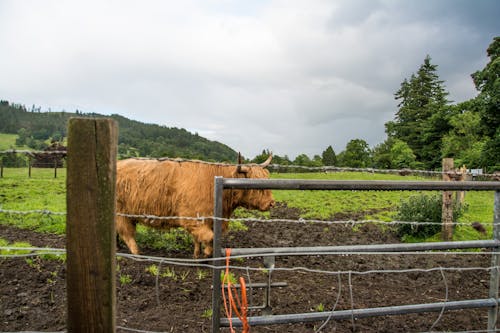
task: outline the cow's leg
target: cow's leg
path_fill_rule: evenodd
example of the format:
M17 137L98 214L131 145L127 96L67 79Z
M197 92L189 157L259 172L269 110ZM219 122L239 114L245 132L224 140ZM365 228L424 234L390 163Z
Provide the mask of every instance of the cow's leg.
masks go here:
M205 257L209 257L212 253L213 232L209 226L205 224L201 224L194 227L190 232L192 234L194 241L194 258L199 258L201 255L201 244L205 245L204 254Z
M195 240L194 241L194 252L193 256L196 260L197 259L200 257L201 253L201 243Z
M139 249L135 240L136 228L135 224L128 218L121 216L116 216L116 231L121 238L126 244L132 254L139 254Z
M212 241L208 242L205 242L204 245L205 246L204 251L204 257L207 258L211 256L213 252L213 248Z

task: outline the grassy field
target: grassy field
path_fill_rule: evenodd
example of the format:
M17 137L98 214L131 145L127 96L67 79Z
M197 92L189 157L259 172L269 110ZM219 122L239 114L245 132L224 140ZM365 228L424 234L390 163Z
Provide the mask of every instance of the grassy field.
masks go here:
M25 146L16 146L15 143L18 136L17 134L10 134L0 133L0 151L12 149L21 150L31 150L29 147Z
M419 193L408 191L272 191L277 202L286 203L288 207L298 209L303 219L344 220L353 215L358 219L373 219L385 221L391 221L401 201ZM5 168L4 177L0 179L0 208L6 210L22 211L39 210L45 210L53 212L66 212L65 169L58 169L58 177L54 179L54 170L34 168L32 172L32 177L28 179L28 171L24 168ZM480 222L486 225L488 233L483 236L469 227L458 226L454 236L455 240L486 238L491 238L491 226L493 218L493 206L494 196L493 192L479 192L471 191L466 194L467 210L458 222ZM39 213L33 214L9 214L0 212L0 223L10 224L43 232L61 234L65 233L65 216ZM331 173L272 174L272 178L279 179L382 180L424 180L424 178L416 176L405 177L390 175L367 173L340 172ZM252 212L238 211L238 216L252 216ZM427 240L439 240L437 236Z

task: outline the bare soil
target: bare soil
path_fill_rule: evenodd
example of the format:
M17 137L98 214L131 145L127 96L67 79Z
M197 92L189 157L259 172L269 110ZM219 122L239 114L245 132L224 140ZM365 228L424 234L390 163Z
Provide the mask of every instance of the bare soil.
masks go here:
M395 270L417 268L425 269L437 267L490 267L490 256L479 252L475 254L347 255L277 257L275 265L279 268L305 267L311 270L353 272L340 275L297 270L272 272L272 282L286 282L286 287L273 288L271 292L272 314L309 313L319 311L340 310L484 298L488 298L489 272L485 270L396 273L392 272L361 274L355 273L373 270ZM119 332L127 332L124 328L160 332L210 332L211 320L207 314L211 307L211 270L204 268L160 265L160 278L147 271L152 262L140 262L122 258L118 261L117 280L117 324ZM66 327L65 265L62 261L34 258L31 262L23 258L0 259L0 331L63 331ZM229 233L224 237L223 246L232 248L249 247L306 246L393 243L400 242L393 231L367 224L354 229L350 226L302 223L282 223L248 222L249 230ZM320 332L403 332L484 330L487 326L487 309L476 309L417 314L389 316L361 319L329 320ZM11 241L26 241L35 246L65 247L64 237L34 232L0 225L0 237ZM296 324L253 326L250 332L315 332L325 321ZM191 258L191 251L168 253L148 248L146 244L140 244L143 254L154 256ZM231 270L236 277L242 275L253 283L266 282L268 278L264 271L248 273L244 270ZM272 218L298 216L298 212L281 205L272 211ZM236 266L264 267L262 257L231 262ZM260 305L264 302L263 291L254 289L249 296L250 305ZM261 315L260 311L252 311L250 315ZM230 332L227 327L222 332ZM125 247L120 252L127 252Z

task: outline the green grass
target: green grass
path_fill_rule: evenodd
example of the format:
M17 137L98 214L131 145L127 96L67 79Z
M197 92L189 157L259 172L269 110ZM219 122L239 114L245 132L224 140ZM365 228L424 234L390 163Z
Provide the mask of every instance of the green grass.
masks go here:
M301 217L305 219L344 220L353 214L359 219L371 219L391 221L399 204L402 200L416 194L411 191L306 191L276 190L272 192L277 202L286 202L288 207L299 209ZM4 177L0 179L0 208L6 210L24 211L35 210L46 210L54 212L66 212L66 169L58 169L58 177L54 178L54 169L32 169L32 178L28 178L28 169L5 168ZM454 234L454 240L491 239L494 192L469 191L465 198L468 209L459 221L465 223L480 222L485 225L488 234L484 235L469 227L457 227ZM41 213L24 215L0 213L0 223L13 225L38 231L59 234L65 234L65 217ZM272 174L270 178L277 179L369 180L426 180L421 176L404 176L355 172L331 173ZM158 247L168 243L168 247L177 246L183 249L191 245L189 234L177 231L156 235L151 233L151 229L139 229L138 242L154 243ZM253 212L239 209L237 217L253 217L264 218L269 217L269 213ZM233 227L234 230L244 230L244 225L236 223Z
M272 192L277 202L286 202L288 207L300 209L300 217L305 219L344 220L343 216L355 215L357 219L389 221L393 220L397 209L402 201L416 194L415 191L309 191L281 190ZM454 240L458 241L465 240L492 239L492 230L494 199L494 192L470 191L466 193L465 202L467 209L458 222L464 223L481 222L485 227L487 232L485 236L469 226L457 226L454 232ZM307 179L330 180L384 180L425 181L426 178L419 176L409 176L403 177L398 175L376 174L365 172L340 172L336 173L308 173L286 174L271 174L272 179ZM440 234L424 239L407 238L410 242L433 241L440 241Z
M53 212L66 212L66 198L65 169L58 169L58 178L54 178L54 169L32 168L32 178L28 178L28 170L25 168L4 168L4 177L0 179L0 208L6 210L22 211L24 212L34 210L45 210ZM25 215L0 213L0 223L9 224L42 232L61 234L65 234L65 216L38 213Z
M15 142L18 136L17 134L10 134L0 133L0 151L12 149L21 150L32 150L28 147L23 145L24 146L16 146Z
M331 219L340 215L352 215L354 212L360 219L374 219L390 221L394 211L401 201L412 195L411 191L306 191L285 190L281 191L273 191L276 202L286 202L288 206L300 209L302 213L301 217L307 219ZM424 181L423 177L414 176L410 177L403 177L396 175L355 172L339 172L337 173L309 173L287 174L273 174L272 179L294 179L337 180L403 180Z

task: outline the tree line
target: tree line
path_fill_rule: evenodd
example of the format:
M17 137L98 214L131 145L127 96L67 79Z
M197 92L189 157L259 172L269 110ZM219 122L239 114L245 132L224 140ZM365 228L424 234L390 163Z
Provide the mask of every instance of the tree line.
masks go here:
M228 146L216 141L211 141L198 135L181 128L163 126L138 122L116 114L109 116L93 113L84 113L78 110L74 113L68 112L43 112L38 108L34 106L28 109L23 105L10 103L4 100L0 102L0 133L17 134L16 147L26 146L36 150L42 150L48 147L51 142L63 142L67 135L67 122L70 117L111 117L119 123L119 133L118 148L119 158L136 157L159 157L166 156L213 161L236 161L237 153Z
M307 155L302 154L292 161L286 156L273 158L275 163L314 166L331 165L345 167L392 169L406 168L431 170L440 168L442 158L453 157L457 165L465 165L469 168L483 168L489 173L500 169L500 37L495 37L487 50L489 61L483 69L470 74L478 92L476 97L464 102L454 104L450 101L443 81L439 79L437 72L438 65L432 64L431 56L427 55L417 72L404 79L394 96L399 103L394 120L385 123L386 140L372 148L363 139L354 139L348 142L344 150L337 155L329 145L321 154L310 159ZM254 162L261 162L269 151L264 151L259 156L255 157Z

